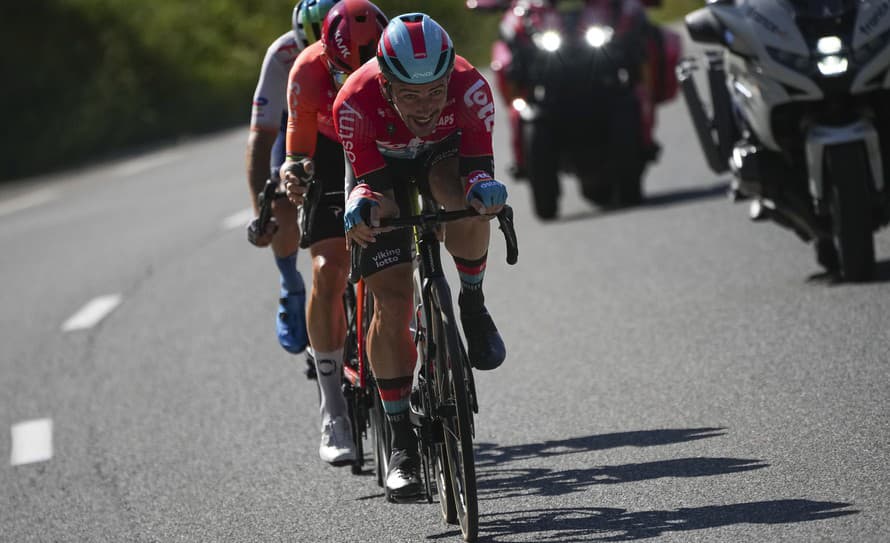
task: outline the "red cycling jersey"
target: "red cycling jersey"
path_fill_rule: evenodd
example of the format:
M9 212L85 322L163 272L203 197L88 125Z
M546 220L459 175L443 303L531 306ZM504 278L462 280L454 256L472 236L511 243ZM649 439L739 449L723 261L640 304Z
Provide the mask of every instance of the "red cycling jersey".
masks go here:
M494 105L490 88L484 77L463 57L457 56L447 91L448 99L433 132L425 137L414 136L384 94L383 79L375 59L367 62L352 74L337 95L333 111L337 133L357 179L386 166L385 158L412 159L431 146L460 130L459 155L461 159L492 156L492 135L494 120Z
M286 146L287 156L303 155L314 156L318 132L334 141L338 141L332 118L332 107L337 93L328 66L322 43L319 41L312 44L300 53L290 71L288 81L288 116Z

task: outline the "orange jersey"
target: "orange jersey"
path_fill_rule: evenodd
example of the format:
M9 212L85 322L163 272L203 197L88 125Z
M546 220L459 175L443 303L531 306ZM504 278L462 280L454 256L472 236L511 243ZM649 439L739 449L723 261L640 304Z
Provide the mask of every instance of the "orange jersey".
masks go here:
M313 156L315 152L317 134L319 133L334 141L338 141L333 121L332 108L337 92L331 75L328 69L328 62L323 50L323 44L319 41L312 44L300 53L290 71L288 81L288 117L286 139L286 152L288 156L299 155Z

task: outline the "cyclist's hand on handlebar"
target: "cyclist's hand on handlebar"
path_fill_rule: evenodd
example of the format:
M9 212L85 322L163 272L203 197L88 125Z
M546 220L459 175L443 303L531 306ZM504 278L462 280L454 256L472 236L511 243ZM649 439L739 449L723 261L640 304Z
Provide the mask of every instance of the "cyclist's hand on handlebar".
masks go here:
M468 203L482 216L482 220L491 220L496 214L502 210L507 198L507 190L505 186L498 181L493 179L488 173L481 170L477 170L469 173L466 191L466 198Z
M268 222L266 223L264 231L260 232L259 218L255 218L247 225L247 237L249 242L256 247L265 247L269 245L278 229L278 225L274 218L270 218Z
M369 185L363 183L356 186L350 193L344 213L344 223L347 239L356 243L363 247L375 242L377 234L390 230L379 226L380 218L396 215L398 209L396 203L381 193L372 191Z
M301 205L308 188L308 184L312 179L314 175L314 161L309 157L303 157L299 159L294 159L289 156L280 168L280 177L284 185L287 197L295 205Z

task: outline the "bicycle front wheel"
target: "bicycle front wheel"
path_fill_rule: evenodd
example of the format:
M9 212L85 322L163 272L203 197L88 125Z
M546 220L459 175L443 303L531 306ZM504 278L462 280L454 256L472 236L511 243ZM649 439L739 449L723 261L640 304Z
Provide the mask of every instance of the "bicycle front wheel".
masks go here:
M472 414L465 371L469 371L464 358L450 300L450 292L432 289L436 308L434 327L437 363L437 381L445 449L454 505L464 541L475 541L478 533L478 505L473 444L473 427Z

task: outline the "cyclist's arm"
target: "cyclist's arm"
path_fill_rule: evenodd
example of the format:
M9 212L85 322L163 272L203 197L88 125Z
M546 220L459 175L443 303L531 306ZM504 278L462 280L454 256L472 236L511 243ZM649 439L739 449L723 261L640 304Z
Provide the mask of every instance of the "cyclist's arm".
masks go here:
M271 153L276 139L281 129L282 115L286 108L286 96L285 89L288 76L289 63L286 65L281 52L293 41L288 34L284 34L271 44L265 54L262 66L253 97L251 112L250 131L246 153L246 171L249 190L255 213L258 213L257 202L257 195L263 188L271 173L269 169Z
M248 140L246 157L248 185L255 216L259 213L257 198L258 193L262 190L266 181L270 176L269 165L270 157L278 132L266 130L251 130Z
M462 108L458 118L462 133L459 149L459 169L460 181L465 190L468 204L481 214L490 216L497 213L502 209L507 196L506 188L494 178L494 168L492 138L494 125L494 103L490 87L484 77L473 67L459 74L464 86Z
M310 66L297 59L290 71L287 84L288 114L286 137L286 158L293 160L304 157L310 157L314 156L318 130L318 112L319 114L317 84L313 82L314 76L309 70Z
M314 155L318 131L318 90L314 80L316 76L309 70L311 66L297 59L289 73L287 89L288 105L288 115L286 135L286 160L282 166L280 175L285 184L288 196L294 204L301 204L306 191L304 175L297 172L301 169L310 172L314 170L311 160ZM296 168L297 163L302 163L302 168Z
M376 203L373 207L375 215L383 213L391 215L398 212L392 192L392 183L386 163L377 146L374 125L370 122L371 117L363 112L360 107L344 96L342 90L334 105L334 117L335 127L346 158L346 184L345 189L346 209L350 209L350 198L357 185L364 185L376 199ZM344 215L347 225L347 236L363 244L372 236L369 226L362 221L350 220Z

